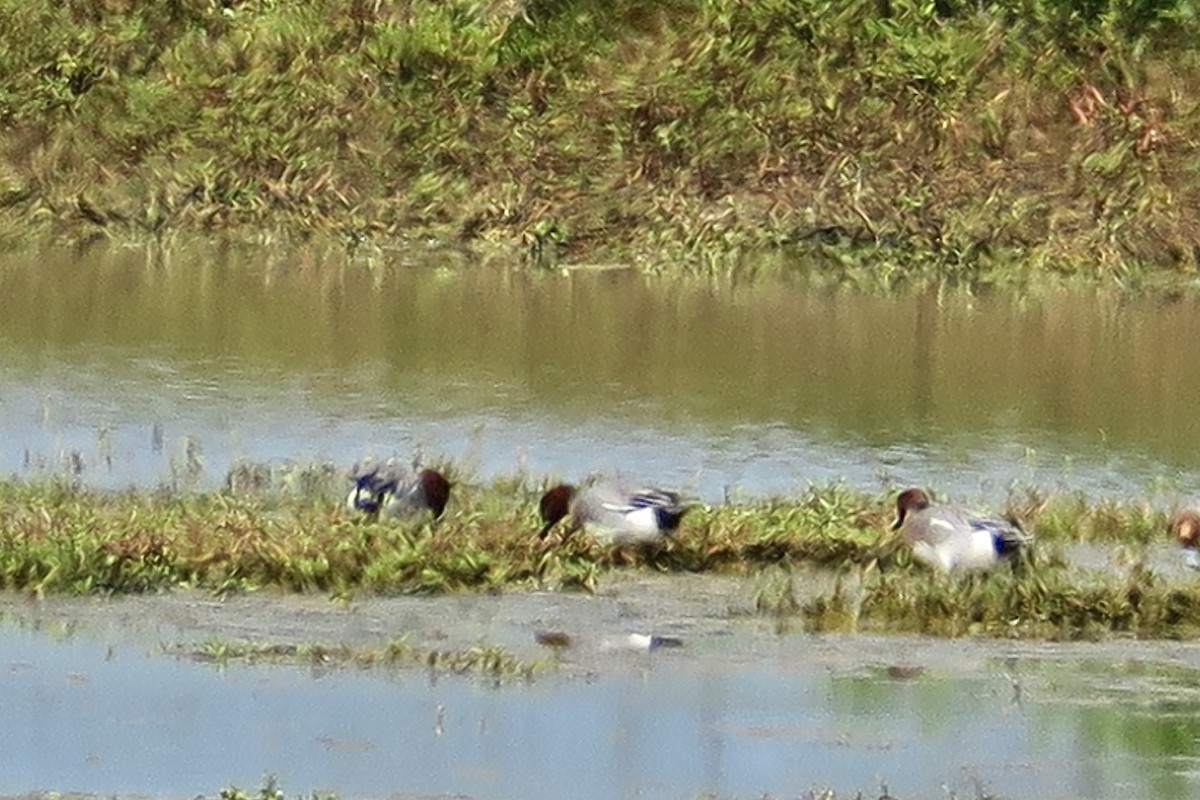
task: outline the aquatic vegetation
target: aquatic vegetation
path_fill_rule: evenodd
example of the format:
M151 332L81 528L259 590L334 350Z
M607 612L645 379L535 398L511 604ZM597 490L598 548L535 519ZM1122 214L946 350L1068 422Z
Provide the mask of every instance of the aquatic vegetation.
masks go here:
M196 645L177 644L166 647L168 652L197 660L223 665L231 663L297 663L318 666L367 668L380 666L395 667L422 667L438 672L528 677L549 666L551 662L520 660L498 646L479 646L458 650L420 649L401 638L380 646L357 646L313 643L293 644L211 639Z
M484 486L447 464L458 491L441 520L375 521L350 513L344 506L345 475L332 468L287 469L268 480L231 479L220 492L137 491L109 492L87 489L67 479L40 482L0 481L0 588L37 593L128 593L187 587L222 593L268 588L335 595L496 591L534 587L594 591L617 569L740 574L755 580L753 607L785 629L795 620L817 630L903 630L956 636L970 634L1071 638L1109 633L1188 637L1200 634L1200 588L1160 580L1139 558L1146 542L1169 542L1166 512L1108 501L1086 504L1078 495L1017 497L1011 509L1038 538L1029 551L985 576L938 576L915 563L911 551L892 530L894 493L870 496L839 485L813 487L794 497L696 507L673 536L646 546L606 547L581 534L549 549L538 541L540 488L516 477ZM1103 542L1127 550L1126 566L1096 573L1069 566L1060 548L1076 541ZM837 577L833 590L816 592L798 577L801 568ZM261 473L242 464L235 474ZM294 481L296 474L328 478Z
M1035 556L1012 570L999 569L986 575L954 576L876 572L857 581L840 581L833 591L811 598L797 613L810 631L903 632L952 637L975 635L1016 638L1086 639L1118 634L1158 638L1193 638L1200 634L1200 586L1168 584L1139 562L1124 574L1086 572L1068 569L1062 560Z
M287 800L285 792L280 788L277 778L271 774L264 778L263 785L253 792L247 792L234 786L230 786L220 790L218 800ZM319 793L314 791L306 797L301 796L298 800L337 800L338 795L331 793Z
M806 495L793 499L777 499L754 505L729 504L698 510L680 538L680 566L691 564L698 568L721 567L736 571L744 565L801 562L830 567L877 561L892 562L900 555L897 539L886 529L890 521L888 508L879 501L838 486L811 488Z
M891 497L860 494L841 486L813 487L799 497L695 508L676 535L648 547L605 548L580 535L548 551L537 546L537 490L507 478L486 487L450 470L455 482L465 486L438 522L370 521L348 514L340 502L346 479L331 467L283 470L272 485L258 480L248 488L207 493L164 491L107 492L87 489L63 479L43 482L0 481L0 587L39 591L143 591L183 584L222 591L271 586L297 591L450 591L535 583L593 588L601 570L629 564L665 571L744 571L764 565L800 563L833 568L868 564L907 567L912 558L891 530ZM1037 531L1038 541L1090 541L1143 543L1166 536L1166 513L1103 501L1089 506L1079 497L1049 498L1025 521ZM297 474L320 475L321 481L305 479L302 489L291 479ZM225 486L244 485L244 477L231 478ZM249 468L241 464L230 475L244 476Z
M0 238L34 230L161 239L175 230L268 230L302 239L322 231L354 248L368 241L425 239L519 252L530 265L550 267L571 261L652 256L659 269L734 269L745 251L766 246L802 250L842 282L898 286L929 278L988 284L1016 282L1026 273L1080 273L1137 284L1140 265L1195 272L1196 172L1197 18L1182 0L1135 4L904 2L762 3L707 0L487 4L466 0L413 6L322 0L307 4L178 2L163 13L140 5L3 0L0 15L26 35L0 54L0 69L12 78L0 92Z
M1038 536L1059 540L1098 542L1129 542L1142 544L1163 539L1168 528L1169 515L1167 510L1136 503L1119 503L1109 500L1090 502L1081 495L1042 500L1035 513Z
M218 796L218 800L287 800L286 795L280 787L276 776L267 775L263 785L257 791L249 792L233 786L222 789ZM834 790L824 789L809 792L803 796L808 800L838 800L839 795ZM297 800L338 800L338 795L334 794L313 792L309 797L299 796ZM897 796L892 795L885 784L881 788L877 800L901 800ZM980 792L975 800L992 800L992 795ZM717 800L718 795L707 793L700 796L704 800ZM856 800L867 800L867 797L860 792L855 795ZM762 800L773 800L774 795L762 794Z

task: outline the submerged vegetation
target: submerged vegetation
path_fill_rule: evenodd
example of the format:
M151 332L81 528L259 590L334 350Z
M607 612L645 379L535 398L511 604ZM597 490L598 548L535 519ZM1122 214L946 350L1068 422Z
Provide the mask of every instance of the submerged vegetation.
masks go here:
M263 785L257 791L248 791L232 786L222 789L217 800L287 800L287 796L280 786L276 777L268 775L264 779ZM812 790L803 796L808 800L837 800L839 795L831 790ZM338 794L312 792L308 797L299 794L295 800L338 800ZM885 784L882 788L877 800L902 800L889 792ZM990 800L991 795L980 792L976 800ZM860 792L855 795L856 800L869 800ZM716 799L717 795L705 793L700 797ZM763 794L762 800L773 800L773 795ZM66 800L70 800L70 795L66 795Z
M348 242L425 237L475 247L517 248L535 263L649 256L656 262L700 266L766 245L808 250L833 272L869 267L877 279L894 284L921 272L971 280L1024 269L1125 277L1145 267L1192 272L1200 265L1200 148L1196 148L1200 92L1200 19L1189 2L877 0L671 0L510 0L404 4L327 0L308 3L187 0L158 5L107 0L0 0L0 20L21 33L0 50L0 222L11 237L38 230L162 237L178 230L324 232Z
M753 576L759 588L752 604L757 613L798 622L814 630L897 630L956 636L972 634L1072 638L1112 633L1182 637L1200 636L1200 585L1163 579L1147 565L1146 546L1166 539L1166 512L1134 504L1086 503L1078 496L1015 495L1009 509L1038 534L1030 556L986 575L934 576L917 566L891 529L893 497L862 494L841 486L813 487L796 497L695 508L675 538L653 548L600 548L581 533L547 548L538 541L537 487L522 479L505 479L480 487L450 469L457 488L444 518L436 522L371 521L348 514L341 502L346 477L329 466L279 472L245 465L232 473L224 490L205 493L158 491L101 492L66 482L0 481L0 588L37 593L123 593L192 588L218 593L265 589L338 595L491 591L535 587L595 590L611 570L640 568L664 572L709 572ZM1089 570L1070 564L1063 549L1080 541L1113 547L1107 565ZM804 585L803 570L813 567L838 577L826 593ZM357 658L322 650L319 657ZM508 663L482 653L482 663Z
M834 591L819 596L800 606L798 612L810 630L866 631L912 633L942 636L983 635L1014 638L1078 639L1121 633L1150 638L1194 638L1200 634L1200 593L1194 585L1172 585L1160 579L1140 561L1124 573L1081 574L1060 564L1043 563L1022 572L1001 571L952 579L924 574L919 576L877 573L852 586L840 581Z
M224 665L231 663L263 663L284 662L336 667L340 666L363 668L379 666L400 667L422 666L433 672L460 674L480 674L495 677L530 677L550 662L521 660L497 646L478 646L460 650L419 649L404 639L395 639L381 646L361 647L315 643L296 644L211 639L196 645L178 645L167 648L170 652L196 660Z
M287 795L279 785L278 779L274 775L269 775L264 778L263 784L256 791L247 791L234 786L230 786L220 790L217 800L287 800ZM331 793L314 791L309 796L298 795L296 800L338 800L338 795Z

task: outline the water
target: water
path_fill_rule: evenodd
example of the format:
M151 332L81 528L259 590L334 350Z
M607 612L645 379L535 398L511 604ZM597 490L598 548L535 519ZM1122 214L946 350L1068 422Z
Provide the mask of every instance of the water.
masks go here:
M951 293L884 298L818 290L800 279L741 282L647 278L628 272L525 273L467 262L460 253L386 254L355 261L324 251L197 245L165 256L115 247L0 257L0 471L23 475L74 469L96 486L156 485L198 472L194 486L216 486L237 458L280 463L423 452L464 461L484 478L519 471L567 476L618 468L706 495L779 493L839 479L864 489L914 483L957 495L999 497L1013 481L1109 496L1166 498L1200 483L1196 410L1200 322L1194 297L1134 300L1100 291L981 298ZM1003 645L964 667L958 642L920 660L924 670L911 681L888 677L892 655L936 646L905 639L885 643L773 635L748 646L685 628L686 649L637 655L499 688L467 679L430 681L423 672L210 667L164 657L154 643L81 636L58 641L34 630L0 627L0 722L10 734L0 757L0 795L41 790L182 797L278 775L289 794L328 789L353 798L459 793L473 797L559 797L563 786L588 787L594 797L795 796L821 786L870 795L885 781L900 796L975 796L977 786L1014 798L1196 797L1200 664L1130 657ZM495 629L461 621L463 599L422 611L451 637ZM263 628L305 642L316 637L311 619ZM501 613L512 641L530 641L523 623L540 612ZM327 621L324 637L335 641L362 616ZM604 624L629 623L628 607L617 604ZM596 627L591 606L573 629Z
M550 673L527 684L429 676L421 670L329 671L284 666L219 668L165 657L150 647L107 643L83 636L56 641L40 632L0 628L0 717L8 733L0 758L0 795L47 790L105 795L196 796L233 784L252 790L273 773L290 796L315 790L336 792L343 797L436 796L559 798L564 786L583 787L591 798L655 798L797 796L819 787L876 796L882 783L902 797L975 796L977 787L1007 798L1191 798L1200 790L1200 671L1133 661L1118 665L1013 654L966 668L953 662L901 681L880 667L852 667L854 656L819 664L803 657L804 637L785 638L752 659L705 658L704 651L663 651L604 663L588 673Z
M162 257L135 248L6 255L0 263L0 471L22 474L70 468L100 486L152 485L198 471L201 486L218 485L234 460L339 462L420 452L466 461L484 478L521 470L566 477L617 470L692 489L707 497L780 493L841 479L865 489L920 483L956 495L999 497L1013 481L1122 498L1197 486L1199 420L1190 401L1199 389L1200 316L1194 299L1135 301L1100 291L1047 293L1032 299L931 294L883 298L809 289L803 281L734 282L648 278L624 271L531 274L465 263L462 255L379 256L370 262L323 251L198 245Z

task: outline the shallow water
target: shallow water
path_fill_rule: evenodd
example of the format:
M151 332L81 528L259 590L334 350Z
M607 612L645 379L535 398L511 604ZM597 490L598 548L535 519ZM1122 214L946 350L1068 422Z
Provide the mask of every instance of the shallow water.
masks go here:
M0 470L13 473L75 469L98 485L157 484L197 475L197 485L217 485L234 459L352 462L365 454L407 456L416 450L466 461L484 477L521 470L565 476L618 469L720 498L725 492L776 493L840 479L865 489L918 482L955 495L1000 497L1013 481L1122 497L1192 490L1200 478L1199 420L1190 401L1199 388L1200 315L1194 298L1133 300L1096 290L1013 298L946 293L885 298L815 289L803 279L751 281L649 278L625 270L535 274L476 264L455 253L381 255L353 261L330 251L196 245L165 255L102 246L80 253L55 250L0 258Z
M24 475L73 469L95 485L217 485L235 459L352 462L364 455L427 453L461 460L485 477L522 470L567 476L618 468L705 494L772 493L839 479L864 489L920 482L956 495L1000 497L1012 481L1167 502L1200 478L1194 407L1200 328L1195 299L1133 301L1100 291L1009 298L940 294L883 298L814 289L803 279L739 281L672 280L608 271L536 274L467 263L461 255L383 256L352 261L321 251L196 246L161 259L130 248L0 257L0 471ZM341 607L316 598L143 598L0 602L12 623L0 628L0 718L12 740L0 756L0 795L40 790L184 797L276 773L290 794L329 789L348 796L562 797L562 786L596 786L590 797L794 796L818 787L869 794L883 781L903 797L975 796L977 785L1011 798L1196 797L1200 648L1185 643L1119 643L1069 646L775 635L769 622L745 616L752 591L713 577L673 576L669 590L608 589L599 597L545 595L376 599ZM563 628L578 638L557 669L529 684L431 678L421 671L214 667L166 657L160 645L220 638L370 643L407 635L423 648L499 644L526 658L548 658L531 639L535 627ZM609 646L633 631L682 636L685 648L637 654Z
M1081 646L867 637L773 635L752 620L735 617L690 625L660 596L661 587L632 587L601 598L553 595L460 598L454 602L469 624L497 632L546 620L593 619L595 637L647 623L641 612L657 607L685 647L629 653L579 642L562 656L563 664L529 681L433 676L421 669L350 670L289 666L214 666L166 656L161 645L254 627L343 630L351 641L404 629L407 618L417 639L446 621L445 606L422 598L379 599L352 609L313 599L234 598L227 607L210 599L179 597L35 604L13 599L0 636L0 717L8 733L0 758L0 796L33 791L73 791L104 795L195 796L232 784L254 789L271 772L291 796L319 789L351 797L437 796L551 798L564 797L564 786L586 787L586 796L659 798L793 796L821 787L876 796L882 782L901 797L976 796L977 788L1008 798L1189 798L1200 789L1200 650L1191 645L1122 642ZM54 622L83 616L84 624Z

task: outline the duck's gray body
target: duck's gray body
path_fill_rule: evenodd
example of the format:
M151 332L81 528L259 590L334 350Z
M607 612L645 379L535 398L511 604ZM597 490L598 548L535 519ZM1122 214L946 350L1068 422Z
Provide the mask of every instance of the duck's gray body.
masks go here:
M347 498L347 506L349 510L373 516L383 515L394 518L407 517L425 511L432 512L434 518L440 517L448 499L450 484L440 472L430 469L414 470L390 461L382 464L372 464L356 467L351 474L353 486Z
M617 479L593 479L581 487L562 484L548 490L542 498L541 511L544 524L539 535L544 538L557 521L569 515L571 519L568 533L581 528L600 544L611 545L646 544L660 541L677 530L688 506L676 492Z
M899 530L907 543L911 546L914 558L933 569L944 572L958 570L973 571L991 569L1003 559L1013 555L1031 539L1014 520L987 515L957 505L933 504L922 490L911 489L902 492L897 501L897 519L893 528Z

